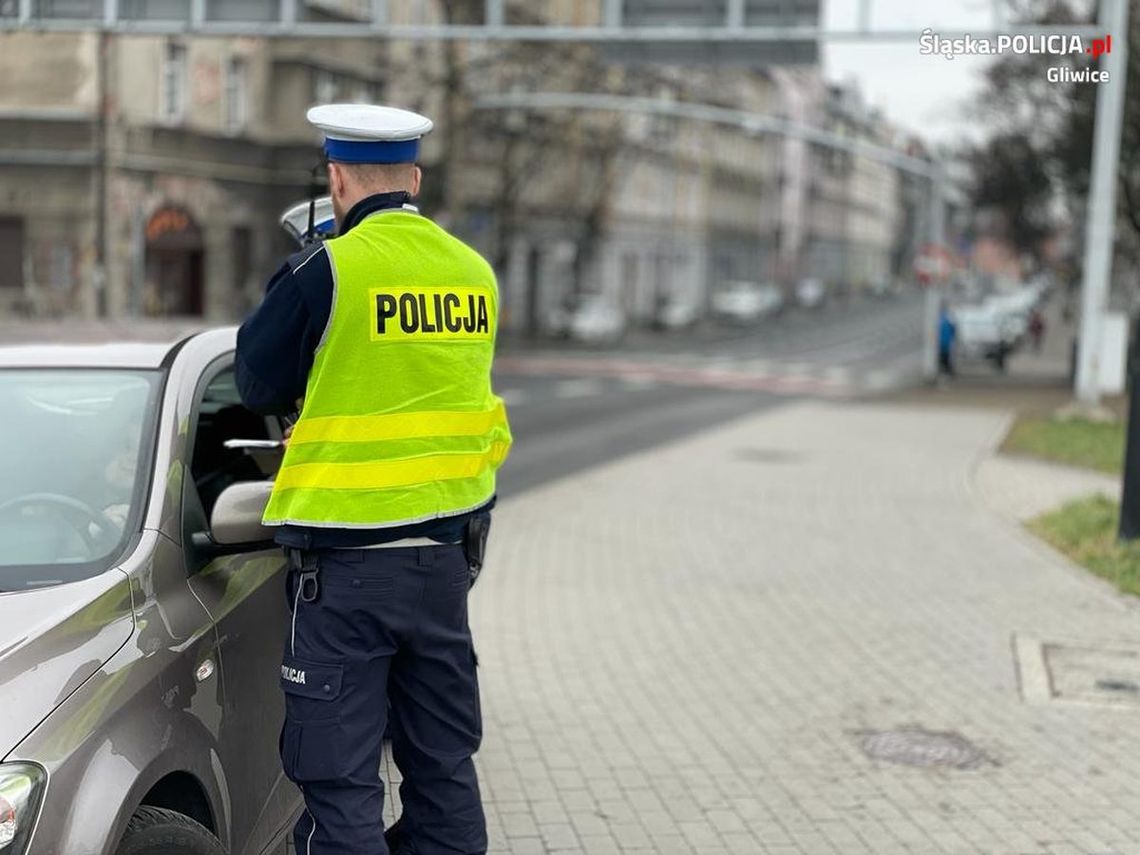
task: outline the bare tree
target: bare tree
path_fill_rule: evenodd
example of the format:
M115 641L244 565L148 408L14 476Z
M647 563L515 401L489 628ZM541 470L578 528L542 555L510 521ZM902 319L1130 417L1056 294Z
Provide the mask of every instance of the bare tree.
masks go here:
M495 270L503 273L520 238L531 244L543 240L540 224L556 223L559 237L574 243L573 289L587 290L600 243L606 234L623 157L637 153L622 114L567 110L477 110L479 95L519 91L563 91L661 95L664 87L680 95L677 81L665 80L649 67L633 68L607 63L598 48L587 44L518 42L476 47L456 40L433 45L432 61L421 62L413 82L436 97L442 150L439 161L432 164L422 204L461 232L476 214L490 222L489 242L484 247ZM482 0L439 0L439 11L448 24L476 23L482 19ZM507 7L517 23L536 23L520 5Z
M986 146L994 153L1006 155L1005 160L1034 161L1033 171L1044 173L1031 180L1049 185L1047 194L1029 192L1018 198L1037 209L1013 212L1013 220L1032 221L1055 194L1066 202L1076 221L1087 204L1097 86L1073 82L1050 82L1046 73L1049 66L1064 66L1075 71L1089 67L1085 57L1028 54L1003 56L989 67L979 113L995 130ZM1115 38L1127 38L1129 47L1123 133L1120 154L1118 213L1122 226L1117 244L1135 260L1140 260L1140 7L1134 0L1128 34L1113 34ZM1057 26L1094 23L1094 11L1073 0L1009 0L1013 18L1028 23ZM984 180L987 164L985 157L976 159L979 179ZM1010 204L1016 206L1018 199L1011 197Z

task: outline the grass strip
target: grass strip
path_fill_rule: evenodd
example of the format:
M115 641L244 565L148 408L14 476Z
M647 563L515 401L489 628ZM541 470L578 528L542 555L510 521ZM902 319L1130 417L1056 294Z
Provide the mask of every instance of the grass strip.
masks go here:
M1113 583L1123 592L1140 596L1140 540L1124 543L1117 540L1119 509L1117 502L1099 495L1070 502L1058 509L1039 516L1028 523L1029 528L1048 543L1095 574Z
M1125 426L1123 422L1097 422L1079 419L1063 420L1033 416L1019 416L1002 445L1003 452L1030 456L1065 464L1089 468L1112 474L1120 474L1123 468L1125 441Z

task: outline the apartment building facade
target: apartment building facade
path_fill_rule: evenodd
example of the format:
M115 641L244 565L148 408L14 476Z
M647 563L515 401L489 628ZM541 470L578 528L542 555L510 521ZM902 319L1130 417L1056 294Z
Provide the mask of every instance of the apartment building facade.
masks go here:
M650 324L678 303L702 313L716 290L739 281L790 284L809 274L831 283L867 283L890 273L899 225L897 177L889 167L785 136L679 118L665 111L484 109L480 96L508 92L554 91L638 96L662 103L695 102L779 117L881 143L887 138L884 122L850 93L825 86L811 53L756 63L738 52L720 64L686 52L627 56L593 45L361 40L28 33L1 35L0 73L15 83L0 92L0 312L126 316L192 315L219 321L240 317L256 300L265 279L288 249L275 223L284 205L308 194L317 141L303 114L313 102L383 100L423 111L437 121L423 151L423 209L488 255L500 273L505 330L540 332L573 299L590 293L620 309L631 324ZM603 19L602 0L546 0L506 5L511 22L593 24ZM388 0L390 21L420 25L479 22L482 3ZM366 0L298 1L300 14L315 20L364 20L372 5ZM678 0L630 2L631 24L692 13ZM800 23L818 14L818 3L800 0L770 7ZM180 0L131 0L138 15L176 14ZM770 4L748 2L744 10L759 24ZM705 16L723 13L722 4L702 2ZM260 0L241 0L243 15ZM210 5L211 15L236 6Z
M383 44L364 40L318 42L284 39L17 32L1 36L0 74L15 84L0 89L0 311L33 315L136 316L196 316L218 321L239 317L255 300L265 280L288 247L275 222L283 207L308 194L312 167L318 163L315 134L304 120L304 110L318 100L376 100L383 95L385 56Z
M894 278L899 274L897 253L900 231L905 225L902 215L902 187L898 170L889 164L840 149L811 145L809 215L802 267L804 275L819 279L832 290L857 291ZM887 147L891 147L894 133L880 113L866 105L858 89L849 85L828 85L817 117L821 126L845 139Z

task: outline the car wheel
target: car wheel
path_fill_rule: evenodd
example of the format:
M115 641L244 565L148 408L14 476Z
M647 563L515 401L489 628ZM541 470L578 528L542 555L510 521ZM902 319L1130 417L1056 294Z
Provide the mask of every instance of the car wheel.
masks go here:
M204 827L190 818L176 812L159 808L144 806L139 808L129 821L127 830L115 855L225 855L225 850L219 840Z

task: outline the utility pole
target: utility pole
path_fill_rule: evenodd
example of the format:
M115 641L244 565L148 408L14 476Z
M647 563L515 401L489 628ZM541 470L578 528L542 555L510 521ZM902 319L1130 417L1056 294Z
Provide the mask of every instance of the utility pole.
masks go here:
M928 235L928 244L937 254L937 268L932 264L926 289L923 317L923 376L931 382L938 376L938 345L940 308L943 297L943 289L940 282L942 258L941 248L945 241L945 202L943 164L936 153L931 166L929 185Z
M1129 391L1129 404L1127 442L1124 466L1121 507L1118 534L1120 540L1128 541L1140 537L1140 434L1140 394L1137 387L1140 383L1140 320L1133 324L1128 363Z
M1115 35L1112 52L1099 58L1100 69L1109 71L1109 82L1099 84L1097 92L1085 250L1075 394L1080 405L1089 409L1096 408L1100 401L1100 356L1103 320L1106 309L1111 273L1116 215L1116 187L1127 72L1127 59L1129 30L1128 0L1101 0L1098 22L1106 34Z
M95 138L95 168L94 184L95 242L93 281L95 293L95 316L106 317L108 308L108 291L106 249L107 241L108 152L109 74L109 56L111 35L107 28L99 30L97 45L97 111L94 130Z
M1079 404L1092 409L1099 405L1101 340L1111 275L1116 213L1116 190L1119 149L1127 80L1129 35L1128 0L1101 0L1099 21L1107 33L1116 36L1113 53L1101 56L1101 69L1111 66L1109 82L1100 85L1097 95L1093 147L1092 171L1088 200L1088 213L1076 383L1076 396ZM1140 537L1140 367L1140 324L1134 324L1128 358L1129 396L1128 424L1118 537L1126 542Z

